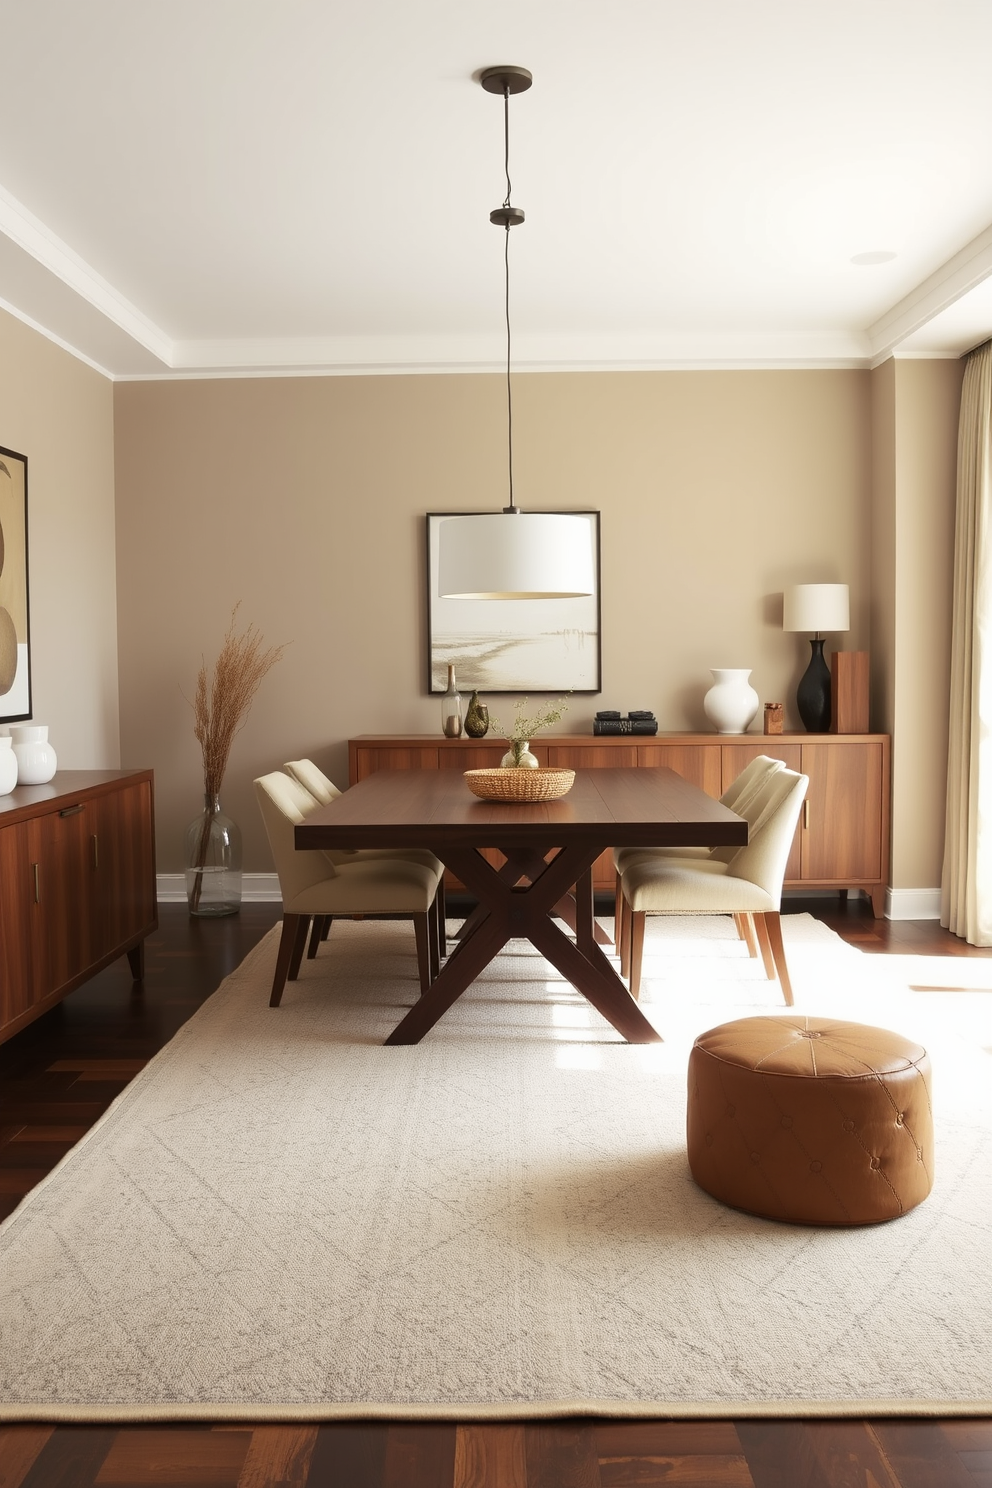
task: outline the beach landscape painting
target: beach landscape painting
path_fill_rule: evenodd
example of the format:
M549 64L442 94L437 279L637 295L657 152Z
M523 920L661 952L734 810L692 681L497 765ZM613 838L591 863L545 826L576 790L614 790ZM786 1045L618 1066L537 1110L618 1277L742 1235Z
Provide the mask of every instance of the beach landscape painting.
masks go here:
M601 691L599 512L576 513L589 521L595 576L594 595L561 600L460 600L440 597L438 586L439 527L446 518L466 513L427 513L428 625L428 668L430 693L443 693L447 686L447 665L454 664L459 690L494 693L593 692Z

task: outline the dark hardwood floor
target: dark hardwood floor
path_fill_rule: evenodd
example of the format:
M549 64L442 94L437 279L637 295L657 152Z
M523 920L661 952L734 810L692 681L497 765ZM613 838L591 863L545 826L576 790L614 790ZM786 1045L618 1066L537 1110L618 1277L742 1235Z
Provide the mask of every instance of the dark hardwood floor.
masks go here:
M72 1426L16 1425L0 1427L0 1488L86 1488L90 1485L182 1485L186 1488L460 1488L623 1488L661 1484L721 1488L992 1488L992 1420L863 1420L842 1421L553 1422L510 1425L409 1424ZM0 1048L0 1215L7 1215L94 1122L135 1073L163 1045L278 918L277 905L245 905L238 916L213 922L190 920L184 906L164 905L159 932L148 942L145 982L135 987L124 959L72 994L67 1000ZM865 901L832 899L787 901L786 910L811 912L867 953L986 956L930 922L875 921Z

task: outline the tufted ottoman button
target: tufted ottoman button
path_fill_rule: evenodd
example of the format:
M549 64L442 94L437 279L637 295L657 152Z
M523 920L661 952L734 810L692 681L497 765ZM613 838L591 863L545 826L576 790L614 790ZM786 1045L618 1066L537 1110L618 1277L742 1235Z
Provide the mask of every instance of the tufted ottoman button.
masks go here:
M930 1062L924 1048L891 1031L841 1021L790 1016L745 1018L710 1030L696 1039L689 1059L687 1145L691 1173L701 1188L730 1206L770 1218L808 1224L851 1225L873 1223L897 1217L927 1198L933 1179L933 1134L929 1090Z

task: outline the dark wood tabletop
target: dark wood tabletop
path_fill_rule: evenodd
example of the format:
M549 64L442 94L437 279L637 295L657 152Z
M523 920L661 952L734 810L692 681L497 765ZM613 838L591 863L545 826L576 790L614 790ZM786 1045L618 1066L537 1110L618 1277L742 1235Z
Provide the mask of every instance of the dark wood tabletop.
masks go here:
M661 767L577 771L574 785L566 797L547 803L487 803L472 795L460 771L377 771L296 827L296 847L322 849L351 847L430 846L443 843L498 848L503 843L532 843L539 835L558 845L580 841L599 844L597 851L620 846L745 845L748 831L742 819L671 770Z
M512 937L525 937L631 1042L654 1042L660 1039L594 938L591 865L603 850L624 846L746 845L747 823L668 768L579 770L567 796L549 803L489 803L473 797L460 771L380 771L366 778L294 828L297 849L419 846L431 849L479 899L463 934L434 981L386 1041L390 1044L417 1043ZM576 902L575 940L565 934L557 920L563 900L572 893ZM481 851L496 848L505 858L494 868Z

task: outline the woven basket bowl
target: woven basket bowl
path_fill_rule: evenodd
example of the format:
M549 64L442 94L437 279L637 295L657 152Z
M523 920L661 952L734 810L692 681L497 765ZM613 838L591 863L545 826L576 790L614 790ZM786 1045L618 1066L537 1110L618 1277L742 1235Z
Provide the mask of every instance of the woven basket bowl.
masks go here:
M465 771L464 777L470 789L477 797L492 801L519 802L550 801L564 796L574 784L575 771L571 769L547 767L533 768L484 768Z

